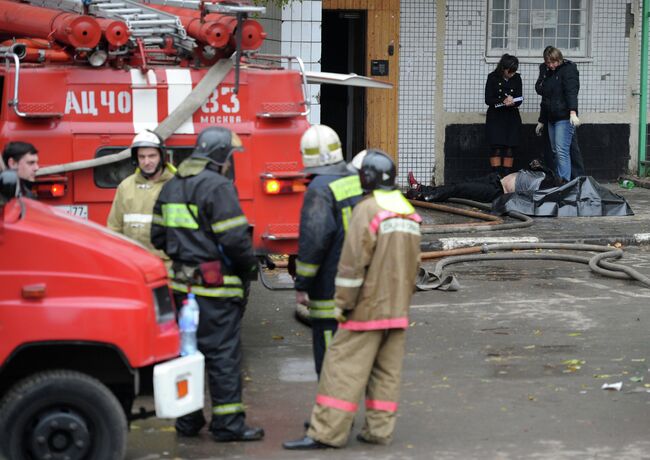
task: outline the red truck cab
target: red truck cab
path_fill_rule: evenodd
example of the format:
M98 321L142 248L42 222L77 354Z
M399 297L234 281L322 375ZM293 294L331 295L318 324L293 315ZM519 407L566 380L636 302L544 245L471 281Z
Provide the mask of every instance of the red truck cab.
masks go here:
M150 379L154 365L177 357L179 352L179 335L164 266L160 260L132 242L96 224L67 215L64 211L26 198L11 198L16 187L8 171L0 175L0 349L0 458L20 459L25 458L123 458L126 446L126 432L134 399Z

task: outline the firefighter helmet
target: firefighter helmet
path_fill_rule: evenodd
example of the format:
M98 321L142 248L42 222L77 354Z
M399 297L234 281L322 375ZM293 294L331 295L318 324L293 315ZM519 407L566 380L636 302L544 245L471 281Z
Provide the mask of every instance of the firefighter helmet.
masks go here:
M355 155L348 165L348 169L350 172L358 174L361 169L362 164L365 157L368 151L364 149Z
M134 166L138 166L137 150L141 147L151 147L159 150L161 158L161 168L165 162L163 141L155 132L148 130L143 130L134 137L130 147L131 151L131 159Z
M361 185L365 192L369 192L376 189L391 190L395 189L396 168L392 159L383 151L376 149L368 149L366 154L362 162L361 168L359 172Z
M304 169L305 172L316 174L327 172L331 165L337 164L343 161L343 156L341 144L339 137L333 129L325 125L312 125L302 136L300 144Z
M243 145L241 140L237 134L226 128L222 127L208 127L199 134L192 156L206 157L210 159L215 163L220 166L225 164L235 150L243 150Z

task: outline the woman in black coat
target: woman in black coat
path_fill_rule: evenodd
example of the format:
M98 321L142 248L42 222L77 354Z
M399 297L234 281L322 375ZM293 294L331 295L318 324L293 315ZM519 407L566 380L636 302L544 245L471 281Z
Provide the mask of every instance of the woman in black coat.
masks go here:
M546 124L551 147L553 152L558 176L565 181L571 180L571 160L570 149L575 130L579 126L580 121L577 115L578 111L579 73L575 63L564 59L560 50L549 45L543 52L544 63L540 65L540 72L535 87L537 93L542 96L540 119L537 130L539 133Z
M520 75L516 72L518 68L518 58L505 53L501 58L495 70L488 75L485 87L485 102L488 106L486 121L486 138L491 150L490 163L493 170L503 176L509 173L513 165L513 150L519 145L521 127L522 123L518 108L522 101L522 81Z

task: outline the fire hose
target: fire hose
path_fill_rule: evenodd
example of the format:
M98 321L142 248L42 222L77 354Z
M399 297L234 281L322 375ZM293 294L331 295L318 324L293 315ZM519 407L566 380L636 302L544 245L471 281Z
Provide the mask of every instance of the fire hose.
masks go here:
M415 286L420 290L458 290L460 286L454 275L444 275L445 266L472 261L521 260L553 260L588 264L591 270L603 276L620 279L637 281L650 288L650 278L630 267L610 262L606 259L620 259L623 255L623 250L616 248L596 245L561 243L511 243L507 244L495 244L478 247L482 254L463 255L445 258L436 263L431 273L421 267ZM539 250L541 249L597 252L595 256L588 257L570 254L528 252L506 253L497 253L501 251L530 250Z

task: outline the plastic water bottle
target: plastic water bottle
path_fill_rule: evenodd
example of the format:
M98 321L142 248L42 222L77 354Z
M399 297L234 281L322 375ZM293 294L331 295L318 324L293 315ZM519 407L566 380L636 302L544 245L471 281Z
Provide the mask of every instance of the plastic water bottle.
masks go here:
M179 325L181 342L180 347L180 352L181 356L191 355L197 351L197 332L199 320L199 307L194 294L190 292L184 301L179 316Z
M627 189L631 189L635 187L635 183L633 181L625 179L621 180L620 179L619 185L623 188Z

